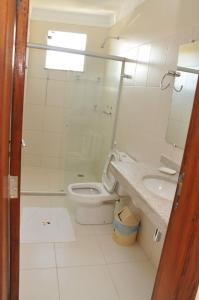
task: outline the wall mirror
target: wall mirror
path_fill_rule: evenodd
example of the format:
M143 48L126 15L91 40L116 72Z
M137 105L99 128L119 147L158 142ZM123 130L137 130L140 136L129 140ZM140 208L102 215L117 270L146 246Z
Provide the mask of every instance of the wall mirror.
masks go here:
M179 148L184 149L185 144L188 131L189 125L193 104L195 94L199 71L199 42L194 42L180 46L179 51L178 59L177 70L179 76L175 78L174 86L177 90L173 89L170 115L169 116L166 138L167 142L174 145Z

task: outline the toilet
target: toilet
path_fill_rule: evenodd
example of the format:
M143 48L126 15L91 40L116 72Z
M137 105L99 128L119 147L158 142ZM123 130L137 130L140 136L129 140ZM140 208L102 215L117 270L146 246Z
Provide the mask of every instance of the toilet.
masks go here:
M93 225L108 224L112 223L115 203L119 198L119 197L115 192L117 185L117 181L114 177L110 172L110 164L112 160L119 160L119 157L117 151L112 151L109 155L105 165L102 177L102 182L100 183L90 182L92 183L82 183L72 184L68 186L68 194L69 198L75 205L75 213L76 221L81 224L91 224Z

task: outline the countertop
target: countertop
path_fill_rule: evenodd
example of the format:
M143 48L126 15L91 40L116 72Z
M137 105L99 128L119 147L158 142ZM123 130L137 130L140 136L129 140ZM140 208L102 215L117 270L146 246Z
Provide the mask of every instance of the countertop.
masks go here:
M168 175L164 174L159 171L157 166L153 166L131 160L126 162L122 161L111 161L111 169L113 174L118 180L120 184L127 192L133 201L135 205L144 211L154 224L158 226L161 230L166 231L168 224L173 203L174 202L160 197L156 195L151 192L144 186L143 181L143 177L150 175L159 177L166 178L175 182L177 187L177 175Z

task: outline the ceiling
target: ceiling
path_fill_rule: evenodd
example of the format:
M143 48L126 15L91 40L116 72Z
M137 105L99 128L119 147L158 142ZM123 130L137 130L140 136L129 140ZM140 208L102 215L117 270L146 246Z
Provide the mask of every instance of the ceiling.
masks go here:
M32 0L32 5L37 7L46 8L44 7L60 10L78 12L82 12L98 14L99 13L104 14L117 13L121 6L124 1L120 0L55 0Z
M84 14L89 15L107 17L113 21L110 21L110 25L114 25L111 23L115 23L116 20L120 19L126 15L130 12L137 6L145 0L31 0L31 7L42 10L46 10L45 9L53 11L57 11L76 14Z

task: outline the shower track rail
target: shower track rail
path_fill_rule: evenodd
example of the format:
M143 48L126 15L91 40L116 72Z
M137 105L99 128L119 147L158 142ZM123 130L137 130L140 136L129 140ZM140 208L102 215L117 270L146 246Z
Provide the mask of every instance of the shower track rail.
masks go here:
M57 192L55 191L56 192L51 191L53 192L43 191L23 191L23 190L19 193L23 196L66 196L67 194L67 192Z
M177 70L183 72L195 74L199 75L199 70L185 67L177 66Z
M120 62L135 63L138 61L127 58L118 56L110 55L106 55L98 54L94 52L79 50L67 48L58 47L32 43L27 43L27 48L33 49L44 50L49 50L53 51L69 53L74 54L87 56L95 58L99 58L103 59L116 61Z

